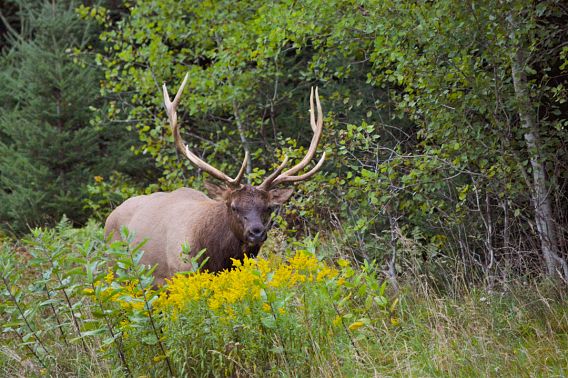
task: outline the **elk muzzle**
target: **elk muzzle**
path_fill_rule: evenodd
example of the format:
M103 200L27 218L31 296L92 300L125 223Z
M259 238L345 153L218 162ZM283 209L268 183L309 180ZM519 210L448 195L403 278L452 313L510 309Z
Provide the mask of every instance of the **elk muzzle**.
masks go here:
M251 225L246 229L245 233L246 241L252 245L259 245L263 243L267 238L267 227L260 223L256 223Z

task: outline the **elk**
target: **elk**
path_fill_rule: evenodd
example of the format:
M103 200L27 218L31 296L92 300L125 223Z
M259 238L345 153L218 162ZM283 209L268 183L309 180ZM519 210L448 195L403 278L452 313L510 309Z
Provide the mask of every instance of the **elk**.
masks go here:
M164 104L177 149L196 167L224 183L223 188L209 183L208 190L217 196L213 200L200 191L188 188L181 188L169 193L161 192L133 197L125 201L110 214L105 223L105 235L115 240L120 240L120 228L126 226L134 235L134 243L146 242L143 247L144 253L140 263L150 265L157 265L154 274L156 286L163 284L165 279L178 272L190 270L192 266L182 258L182 245L189 246L189 256L192 257L205 248L203 258L207 258L203 268L212 273L231 268L233 259L242 260L246 254L250 257L256 256L267 237L272 212L290 198L293 192L292 188L277 189L277 185L299 182L310 178L320 169L325 159L325 151L315 166L305 173L299 174L313 159L322 134L323 116L317 89L315 89L315 101L317 105L317 120L314 109L314 91L312 87L310 98L310 121L313 134L308 151L298 164L284 171L288 161L287 156L273 173L266 177L259 186L241 185L249 156L247 151L237 176L232 178L207 163L192 152L181 137L176 110L188 78L186 75L172 103L164 82L163 88Z

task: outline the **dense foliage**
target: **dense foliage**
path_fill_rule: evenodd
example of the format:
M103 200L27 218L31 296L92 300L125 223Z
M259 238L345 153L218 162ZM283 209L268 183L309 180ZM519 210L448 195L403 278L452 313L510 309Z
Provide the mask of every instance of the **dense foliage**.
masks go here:
M439 273L441 279L457 269L469 279L484 277L492 282L495 277L539 272L567 277L566 252L566 146L566 86L567 50L565 45L567 10L561 1L460 2L338 1L224 2L141 1L129 7L130 15L118 21L109 17L105 8L83 8L79 11L98 20L107 30L100 35L106 49L97 58L106 67L103 91L124 94L130 120L134 118L143 147L139 151L152 156L163 174L155 188L170 189L183 184L200 186L199 171L186 177L182 162L175 157L159 94L162 81L175 88L185 73L191 75L181 114L190 145L224 170L236 171L243 148L252 152L254 168L248 176L253 183L285 153L297 157L308 141L307 98L309 86L319 85L326 117L324 146L329 156L324 175L299 187L299 194L286 219L291 228L334 231L359 258L381 257L390 250L391 272L410 258L413 266ZM415 254L395 256L406 240L415 245Z
M323 174L298 187L298 194L281 222L290 233L328 230L360 259L379 258L390 263L390 273L417 267L441 279L457 269L469 279L502 277L542 272L566 277L566 165L566 75L568 52L564 44L566 10L561 2L476 2L466 6L456 0L429 3L344 1L263 3L148 1L77 8L78 15L102 26L102 33L74 13L73 3L41 4L19 0L9 6L22 31L7 30L9 45L3 57L2 121L2 193L1 218L5 228L20 232L36 224L54 223L63 213L80 225L91 213L102 219L120 201L136 193L169 190L184 185L200 187L203 178L175 154L162 109L160 87L163 81L176 88L185 72L191 75L180 115L190 146L224 171L236 171L243 148L251 153L253 164L246 177L254 184L285 155L300 157L309 135L307 98L310 86L319 85L326 116L324 140L328 158ZM139 157L151 157L156 170L134 164L129 152L133 145ZM103 68L102 97L97 93L98 71L93 65ZM397 252L407 243L413 244L413 254ZM134 125L142 145L138 146L132 141ZM77 49L96 55L75 55ZM23 121L29 133L21 133Z

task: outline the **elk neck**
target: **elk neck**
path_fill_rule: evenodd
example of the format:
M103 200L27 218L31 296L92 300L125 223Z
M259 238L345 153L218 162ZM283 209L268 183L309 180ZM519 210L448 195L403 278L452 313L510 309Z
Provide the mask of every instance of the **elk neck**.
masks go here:
M230 209L224 201L215 201L211 205L198 233L198 239L199 241L196 252L206 247L205 255L210 258L204 267L210 271L218 271L231 268L232 264L231 259L243 260L245 254L250 257L255 257L260 250L260 246L248 246L244 239L244 231L241 225L234 220L230 213Z

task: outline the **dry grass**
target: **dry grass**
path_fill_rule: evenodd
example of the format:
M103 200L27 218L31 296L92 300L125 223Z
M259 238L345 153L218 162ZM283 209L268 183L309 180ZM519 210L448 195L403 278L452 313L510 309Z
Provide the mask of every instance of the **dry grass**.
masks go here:
M452 376L469 377L488 376L503 377L534 376L559 377L568 375L568 308L566 298L553 290L543 290L537 286L515 286L504 292L489 292L481 290L472 290L459 299L440 296L424 285L417 286L406 287L401 298L401 325L399 334L385 341L380 348L374 349L372 353L383 357L375 360L379 376Z

